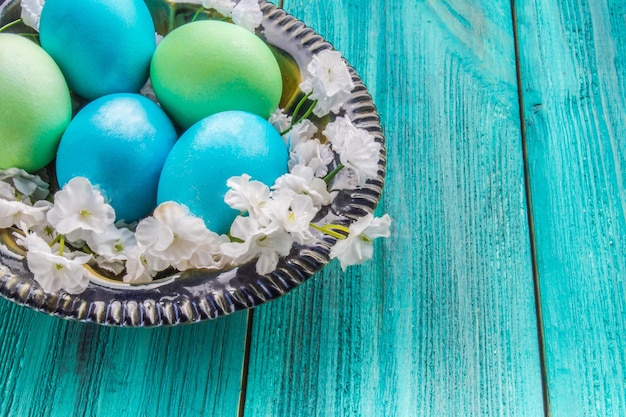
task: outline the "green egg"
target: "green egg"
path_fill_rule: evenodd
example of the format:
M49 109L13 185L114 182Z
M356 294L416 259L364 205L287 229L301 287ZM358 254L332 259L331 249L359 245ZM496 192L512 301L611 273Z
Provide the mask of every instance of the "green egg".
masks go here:
M163 107L177 124L185 128L206 117L219 112L231 110L247 111L266 119L277 108L282 92L282 78L280 68L271 50L259 37L245 29L233 24L219 21L198 21L181 26L166 36L156 49L151 65L151 78L156 96Z
M32 172L39 170L51 162L55 155L61 137L71 119L72 109L69 90L61 71L52 59L35 43L21 36L10 34L0 34L0 169L16 167Z

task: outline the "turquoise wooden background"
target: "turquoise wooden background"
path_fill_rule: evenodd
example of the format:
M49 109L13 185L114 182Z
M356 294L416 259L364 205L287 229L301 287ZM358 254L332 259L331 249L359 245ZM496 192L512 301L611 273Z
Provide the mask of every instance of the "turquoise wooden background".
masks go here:
M212 322L163 329L121 329L61 321L0 300L0 415L7 416L369 416L626 416L626 170L626 3L622 0L413 0L409 1L355 0L314 1L287 0L284 7L332 42L358 71L375 99L387 137L389 174L379 213L388 212L395 220L393 237L376 245L375 261L343 273L334 263L301 287L273 303Z

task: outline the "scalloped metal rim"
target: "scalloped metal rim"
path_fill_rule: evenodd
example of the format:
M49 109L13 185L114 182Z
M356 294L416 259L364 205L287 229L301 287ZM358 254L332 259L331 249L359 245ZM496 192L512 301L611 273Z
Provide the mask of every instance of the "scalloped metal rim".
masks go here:
M64 293L45 293L33 279L23 260L6 253L0 256L0 294L9 300L49 314L69 319L114 326L162 326L183 324L213 319L238 311L254 307L279 297L303 283L328 263L330 250L337 240L333 238L327 237L319 240L314 246L298 248L289 256L282 260L275 271L265 276L256 275L253 263L219 273L194 271L161 286L129 289L111 288L93 282L85 292L75 295ZM341 216L333 220L345 224L374 211L381 196L385 178L386 153L380 121L372 98L354 69L349 67L355 86L346 112L356 126L368 130L381 145L378 177L359 189L350 192L349 202L341 211ZM267 41L292 53L296 59L307 60L320 51L332 48L331 44L302 22L270 3L262 1L260 6L265 17L262 24ZM307 63L298 61L300 68Z

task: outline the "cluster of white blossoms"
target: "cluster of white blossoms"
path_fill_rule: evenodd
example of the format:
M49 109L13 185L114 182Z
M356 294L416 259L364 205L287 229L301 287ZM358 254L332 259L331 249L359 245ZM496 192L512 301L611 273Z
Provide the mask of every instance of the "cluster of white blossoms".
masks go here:
M115 223L115 210L106 202L103 194L84 177L75 177L59 191L54 194L53 201L30 199L38 193L41 198L47 190L47 184L38 177L13 168L6 171L0 171L2 195L0 199L0 224L2 228L15 227L16 242L27 250L26 259L30 270L45 291L54 292L63 289L70 293L81 293L89 284L89 275L83 267L85 263L117 276L121 276L125 282L148 282L158 273L171 267L181 271L194 268L211 269L221 269L229 265L229 261L220 250L220 245L230 240L225 236L220 236L208 230L201 219L190 215L182 206L170 202L162 204L156 208L152 216L143 219L134 227Z
M241 0L235 4L232 0L173 0L174 3L183 3L200 5L207 10L213 10L227 18L231 18L234 23L252 32L254 32L260 25L263 18L263 14L260 8L258 0Z
M13 228L17 243L26 250L26 262L35 279L47 293L63 290L69 293L80 293L88 287L91 274L85 266L104 271L128 283L146 283L163 274L192 269L223 270L254 261L258 274L266 274L276 269L280 259L292 253L294 245L313 245L325 234L337 239L330 252L330 258L339 260L342 268L362 263L373 256L373 239L389 236L391 219L387 214L379 218L368 214L349 224L319 224L318 214L322 208L331 204L333 179L341 172L353 187L358 188L377 176L381 145L367 130L356 127L343 111L354 87L347 65L338 51L326 50L315 55L305 71L300 86L304 96L290 114L279 108L269 120L282 135L289 150L289 171L269 186L245 174L229 178L224 202L241 213L233 222L228 235L219 235L209 230L201 219L192 215L187 208L174 202L163 203L149 216L132 225L115 223L115 213L103 194L84 177L76 177L54 194L50 193L48 184L38 176L16 168L0 171L0 229ZM236 4L229 0L195 0L187 3L196 3L237 20L239 12L247 16L238 22L260 22L257 0L243 0ZM30 22L36 22L44 0L22 0L23 13ZM331 113L330 122L320 128L308 119L311 113L323 118Z
M44 219L48 204L44 199L49 195L49 188L47 183L43 181L37 176L29 174L21 169L13 168L4 171L0 171L0 228L7 228L15 225L23 229L28 229L37 226Z
M245 28L250 31L254 32L261 23L263 16L258 0L241 0L236 4L231 0L172 0L173 3L181 3L201 5L205 10L213 10L225 17L231 19L236 24ZM46 0L21 0L21 18L24 23L38 31L41 12Z

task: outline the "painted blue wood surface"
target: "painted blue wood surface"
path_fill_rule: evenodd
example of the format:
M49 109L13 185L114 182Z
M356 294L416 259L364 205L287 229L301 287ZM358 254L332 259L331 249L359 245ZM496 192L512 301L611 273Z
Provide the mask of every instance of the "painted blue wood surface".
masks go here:
M109 328L91 324L71 322L52 317L0 300L0 416L36 416L57 417L80 416L238 416L246 330L246 313L239 313L218 321L173 328L143 329Z
M546 363L551 414L555 417L600 416L625 416L626 409L626 188L626 5L623 1L517 0L521 66L532 205L545 339Z
M393 236L386 242L378 242L374 262L342 272L336 263L290 295L254 311L245 416L543 416L541 377L533 293L533 279L527 223L513 29L509 2L465 1L398 2L345 0L329 2L288 1L286 9L305 21L334 44L362 76L377 104L388 139L388 176L381 210L395 219Z
M544 410L533 279L540 284L549 415L556 416L626 416L626 245L626 175L626 4L617 0L515 0L516 22L508 2L473 0L394 2L381 0L316 2L287 0L285 9L308 23L337 47L361 75L377 103L388 142L388 176L380 213L387 212L395 219L392 238L376 244L375 261L343 272L335 262L291 294L249 313L241 313L213 322L166 329L115 329L63 321L0 300L0 416L136 415L287 416L543 416ZM521 129L516 67L520 69L525 129ZM527 220L526 185L530 186L532 229ZM528 185L525 181L522 135L527 151ZM514 27L518 30L519 62L515 62ZM532 242L538 276L533 277Z

